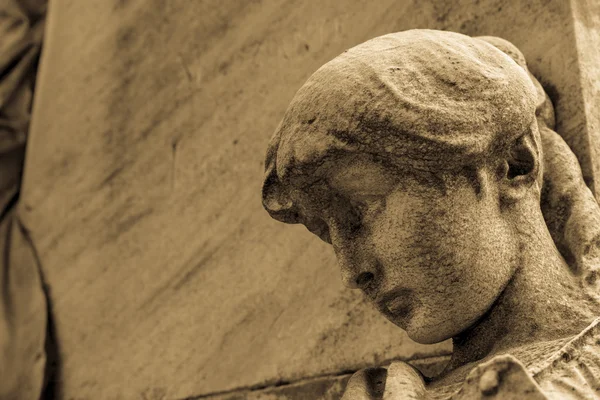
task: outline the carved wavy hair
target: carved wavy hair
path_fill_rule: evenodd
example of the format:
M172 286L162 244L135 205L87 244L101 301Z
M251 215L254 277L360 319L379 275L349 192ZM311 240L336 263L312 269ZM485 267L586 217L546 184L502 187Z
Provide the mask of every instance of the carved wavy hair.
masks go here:
M348 50L316 71L296 94L271 140L267 153L263 189L263 205L273 218L288 223L303 223L303 216L289 195L289 180L309 176L328 158L344 153L370 154L383 162L419 171L431 171L482 165L504 152L525 133L532 132L543 162L539 169L538 183L541 191L541 209L555 244L574 272L582 274L584 283L595 283L600 259L600 209L591 192L584 183L580 167L574 154L554 129L555 121L552 103L537 79L529 72L523 54L508 41L493 37L472 38L458 33L427 30L411 30L378 37Z

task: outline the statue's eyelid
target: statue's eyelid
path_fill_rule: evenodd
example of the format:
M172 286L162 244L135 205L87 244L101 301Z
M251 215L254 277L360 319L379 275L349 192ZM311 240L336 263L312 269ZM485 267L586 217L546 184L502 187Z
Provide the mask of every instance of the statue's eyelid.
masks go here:
M352 216L356 219L361 220L368 211L369 206L367 202L363 201L352 201L350 204Z
M372 195L366 197L361 201L356 204L358 204L358 208L361 212L363 214L367 212L378 212L382 210L385 205L386 201L384 196L376 195Z

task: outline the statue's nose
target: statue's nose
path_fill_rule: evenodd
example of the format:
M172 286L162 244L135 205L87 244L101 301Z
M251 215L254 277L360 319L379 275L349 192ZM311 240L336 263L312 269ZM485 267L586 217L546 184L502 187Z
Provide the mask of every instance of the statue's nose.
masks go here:
M342 280L345 286L354 289L365 289L372 284L376 277L377 272L375 266L376 264L366 249L355 245L351 246L334 246L337 259L341 270Z
M374 268L357 267L355 266L349 267L340 262L341 272L342 276L342 280L345 286L349 288L356 289L366 289L372 284L375 279L375 272Z
M369 286L374 279L374 277L375 277L373 273L368 271L366 271L361 273L356 277L355 281L358 288L365 288Z
M349 234L345 224L340 224L334 220L329 222L329 230L330 238L341 272L342 280L345 286L354 289L360 289L364 290L371 286L378 278L379 271L377 267L379 265L373 255L374 250L370 243L370 238L366 235Z

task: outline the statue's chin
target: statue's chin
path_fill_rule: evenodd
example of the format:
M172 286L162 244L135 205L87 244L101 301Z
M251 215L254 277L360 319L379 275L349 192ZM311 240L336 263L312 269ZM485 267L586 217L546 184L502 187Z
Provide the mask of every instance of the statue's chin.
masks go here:
M406 322L405 326L396 325L405 330L409 338L414 341L421 344L434 344L439 343L451 338L460 332L455 332L456 326L451 325L446 327L443 322L437 321L427 321L417 315L413 315L411 319Z
M427 326L428 325L425 320L414 313L415 310L411 308L410 312L393 314L387 309L383 307L379 307L379 311L392 323L405 331L411 340L421 344L432 344L444 341L447 337L442 337L440 334L439 323L437 324L435 329Z
M443 336L439 335L439 332L433 332L425 330L417 330L415 331L407 329L406 331L409 338L415 342L422 344L434 344L442 342L452 337L445 335Z
M390 308L375 304L376 309L388 319L392 323L405 331L410 339L421 344L434 344L439 343L458 335L475 323L480 316L484 314L486 309L481 310L477 309L466 309L457 315L453 315L447 311L432 312L430 307L426 307L414 297L412 297L413 301L408 302L402 307ZM473 315L478 316L473 318L465 318Z

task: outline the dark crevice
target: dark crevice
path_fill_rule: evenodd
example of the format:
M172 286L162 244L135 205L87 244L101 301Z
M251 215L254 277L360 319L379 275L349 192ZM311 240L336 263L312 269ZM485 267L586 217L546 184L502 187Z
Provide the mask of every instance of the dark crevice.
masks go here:
M237 392L259 391L276 388L280 388L293 385L296 385L322 379L344 377L342 376L350 375L356 372L356 370L342 370L337 373L314 376L309 378L302 378L295 381L282 380L276 381L270 384L260 384L236 388L228 390L213 392L206 394L182 398L176 400L197 400L209 398L215 396L219 396L231 394L235 394Z

